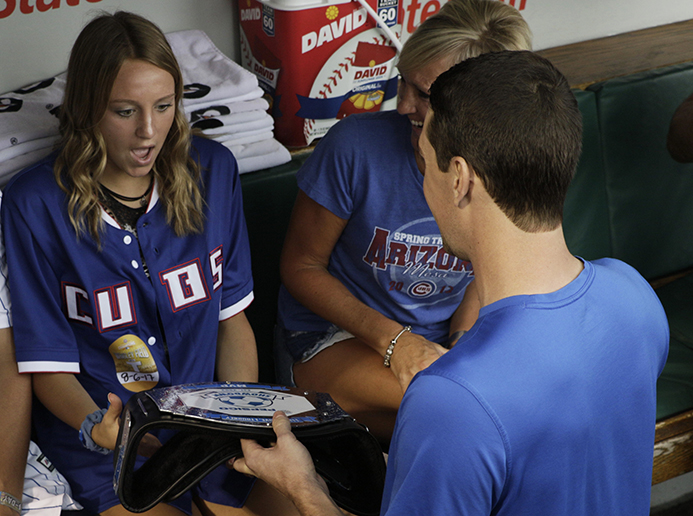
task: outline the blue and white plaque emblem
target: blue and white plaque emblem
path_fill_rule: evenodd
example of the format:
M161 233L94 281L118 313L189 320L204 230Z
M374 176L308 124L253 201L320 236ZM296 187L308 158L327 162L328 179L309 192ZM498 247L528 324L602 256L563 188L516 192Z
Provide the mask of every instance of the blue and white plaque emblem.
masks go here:
M239 387L220 389L211 388L184 393L179 393L180 400L188 407L235 416L256 417L271 417L275 411L284 411L288 417L316 409L305 397L267 389L251 389Z

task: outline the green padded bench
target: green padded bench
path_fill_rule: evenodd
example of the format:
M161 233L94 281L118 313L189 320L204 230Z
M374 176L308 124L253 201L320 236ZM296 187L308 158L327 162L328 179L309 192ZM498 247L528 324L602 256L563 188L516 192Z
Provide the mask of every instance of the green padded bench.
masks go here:
M658 384L657 431L653 484L693 469L693 275L685 275L693 266L693 165L682 165L669 158L665 144L670 118L679 103L693 91L693 62L595 83L584 90L574 90L583 118L583 153L566 201L564 219L566 240L572 252L588 260L608 256L618 258L630 264L655 285L667 313L671 327L670 356ZM257 336L261 381L274 382L272 346L279 278L279 256L297 189L295 174L311 152L306 150L294 154L291 163L241 176L252 257L256 299L246 312Z
M585 129L583 154L565 207L565 231L568 244L574 253L589 258L608 256L618 258L632 265L653 284L667 314L671 331L669 359L658 382L657 405L657 431L653 483L657 483L693 469L693 276L688 274L693 267L693 165L676 163L666 152L666 137L671 117L681 101L693 92L693 63L685 63L599 82L576 94L583 116Z
M607 192L605 186L605 176L602 164L602 152L596 101L596 97L593 92L574 90L583 119L583 144L581 156L575 176L569 189L564 208L564 233L568 247L575 254L587 260L592 260L611 255L611 236L607 222L609 216Z
M297 193L296 173L309 154L308 150L293 154L291 162L273 168L241 175L241 183L243 192L244 208L250 241L255 300L245 312L253 328L257 340L260 381L272 383L275 378L272 349L273 333L277 310L277 298L280 284L279 267L279 259L290 216Z
M679 164L669 157L665 145L669 123L676 108L693 90L693 64L688 63L659 69L593 85L590 89L596 93L608 190L613 255L633 265L649 280L671 277L680 272L684 275L656 289L666 310L671 330L669 358L658 383L658 431L653 482L659 482L693 469L693 351L693 282L685 272L693 268L693 165Z

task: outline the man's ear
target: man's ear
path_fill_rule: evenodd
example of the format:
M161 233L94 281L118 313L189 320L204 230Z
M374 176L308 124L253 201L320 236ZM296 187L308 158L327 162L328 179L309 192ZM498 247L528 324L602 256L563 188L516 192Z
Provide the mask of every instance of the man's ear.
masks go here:
M460 208L470 200L468 198L472 191L474 186L475 176L472 169L466 160L460 156L456 156L451 159L448 173L452 175L452 184L454 191L455 204Z

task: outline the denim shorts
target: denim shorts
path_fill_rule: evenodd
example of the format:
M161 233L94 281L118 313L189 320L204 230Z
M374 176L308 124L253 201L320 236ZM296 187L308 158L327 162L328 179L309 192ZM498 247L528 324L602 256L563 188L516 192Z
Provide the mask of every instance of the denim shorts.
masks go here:
M323 350L339 342L353 338L352 334L334 325L330 326L326 331L296 331L288 330L277 324L274 333L274 348L275 376L278 384L290 386L295 386L293 374L293 365L298 362L305 363Z

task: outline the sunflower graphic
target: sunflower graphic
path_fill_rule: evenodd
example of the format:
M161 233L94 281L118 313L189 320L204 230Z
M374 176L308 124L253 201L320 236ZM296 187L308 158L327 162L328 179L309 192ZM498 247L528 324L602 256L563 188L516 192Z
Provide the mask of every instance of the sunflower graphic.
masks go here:
M339 10L337 6L331 6L327 8L326 13L326 18L331 21L336 19L337 18L339 14Z

